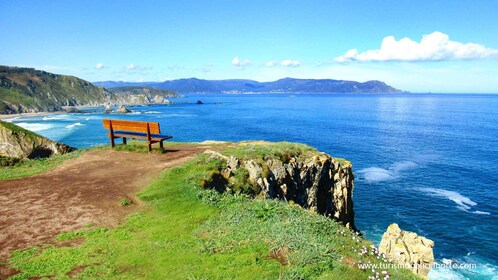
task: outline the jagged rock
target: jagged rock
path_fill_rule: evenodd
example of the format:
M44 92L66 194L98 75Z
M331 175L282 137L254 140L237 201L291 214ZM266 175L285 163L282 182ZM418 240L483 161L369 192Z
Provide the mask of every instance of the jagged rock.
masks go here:
M105 105L105 108L103 112L105 114L109 114L113 111L112 110L110 105Z
M356 231L354 220L353 202L354 176L349 163L340 164L337 160L326 154L322 153L307 157L291 158L285 163L279 158L268 158L264 160L241 160L237 158L225 156L217 152L209 151L210 155L227 162L227 170L221 170L221 174L230 182L230 177L239 167L247 170L249 182L260 192L256 195L268 198L275 198L293 202L303 207L325 215L344 224L348 228Z
M129 113L132 112L128 109L127 109L125 105L121 105L117 110L114 111L117 113Z
M379 248L379 252L383 253L389 256L400 264L403 265L411 266L413 272L423 277L427 277L428 273L434 262L434 257L433 252L434 242L424 237L419 236L415 233L401 230L397 224L390 224L383 236Z
M48 139L28 130L22 128L11 123L0 121L0 155L9 157L20 158L27 158L31 159L36 158L42 158L51 156L55 154L64 154L76 150L75 148Z
M68 113L81 113L81 111L74 107L68 107L63 109L65 110L64 111Z
M159 95L155 95L153 99L153 102L158 103L163 103L165 101L164 97L163 97Z

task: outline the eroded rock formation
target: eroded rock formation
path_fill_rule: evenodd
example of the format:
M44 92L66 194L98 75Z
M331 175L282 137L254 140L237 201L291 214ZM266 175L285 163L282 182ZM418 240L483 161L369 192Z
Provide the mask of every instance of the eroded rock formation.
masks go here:
M48 157L55 154L64 154L76 150L75 148L50 140L35 133L24 129L11 123L0 121L0 155L9 157L20 158L41 158Z
M397 224L391 224L383 235L381 242L379 246L379 251L389 256L400 264L411 267L413 272L423 277L427 277L428 273L434 262L434 257L433 252L434 242L415 233L401 230Z
M301 206L334 219L349 228L356 231L354 220L353 202L354 176L349 162L341 162L324 153L317 153L311 156L283 159L275 158L242 160L232 156L228 157L213 151L206 151L213 157L226 161L226 168L219 173L223 176L225 180L216 179L217 182L227 182L226 188L231 188L230 183L239 169L247 170L249 183L255 191L254 195L291 201ZM221 189L216 185L217 190Z

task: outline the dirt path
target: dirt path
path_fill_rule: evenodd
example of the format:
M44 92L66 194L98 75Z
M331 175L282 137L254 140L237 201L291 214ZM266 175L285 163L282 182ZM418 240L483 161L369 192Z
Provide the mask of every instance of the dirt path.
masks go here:
M4 262L14 250L54 242L54 238L61 232L82 229L85 225L102 226L114 226L120 223L126 215L139 209L140 201L134 196L164 169L178 165L194 157L209 147L205 146L176 146L164 154L143 154L105 150L99 150L88 152L76 159L68 161L57 168L43 174L31 177L19 179L0 181L0 262ZM120 201L124 197L134 202L128 207L120 206Z

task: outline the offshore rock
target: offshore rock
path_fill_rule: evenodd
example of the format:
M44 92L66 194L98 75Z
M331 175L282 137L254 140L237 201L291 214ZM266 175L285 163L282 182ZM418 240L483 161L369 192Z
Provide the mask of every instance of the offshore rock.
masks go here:
M226 162L226 169L220 172L229 183L235 171L242 168L247 170L249 183L258 191L257 196L288 201L292 201L302 207L327 216L343 224L348 228L357 231L354 222L353 200L354 178L351 164L346 161L342 162L324 153L317 153L313 155L294 157L285 160L274 158L241 160L232 156L228 157L217 152L211 151L205 151L211 156Z
M42 158L51 156L55 154L64 154L76 150L75 148L48 139L28 130L22 128L16 125L2 121L0 121L0 155L9 157L20 158L27 158L31 159L36 158Z
M397 224L391 224L383 235L381 242L379 246L379 251L389 256L400 264L403 265L410 266L413 272L423 277L427 278L428 273L434 262L434 257L433 252L434 242L424 237L419 236L415 233L401 230Z
M125 105L122 105L114 112L119 113L129 113L132 112L128 109L127 109Z

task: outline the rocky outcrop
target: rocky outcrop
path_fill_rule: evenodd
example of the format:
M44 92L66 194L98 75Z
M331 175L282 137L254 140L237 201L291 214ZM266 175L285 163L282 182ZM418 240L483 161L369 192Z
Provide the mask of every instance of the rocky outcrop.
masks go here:
M129 113L132 112L128 109L127 109L125 105L122 105L114 112L119 113Z
M286 158L276 158L270 157L242 160L232 156L228 157L213 151L207 151L211 156L226 161L226 168L212 175L222 175L226 180L215 180L219 182L227 182L223 189L233 188L241 174L247 174L247 180L255 196L260 196L291 201L303 207L324 215L344 224L348 228L356 231L354 223L353 198L354 180L351 163L345 161L341 162L324 153L317 153L312 155ZM219 186L211 186L219 191Z
M397 224L391 224L383 235L381 242L379 246L379 251L389 256L400 264L411 268L413 272L423 277L427 277L428 273L434 262L434 257L433 252L434 242L415 233L401 230Z
M51 156L55 154L64 154L76 150L75 148L50 140L35 133L24 129L16 125L2 121L0 121L0 155L3 156L18 158L27 158L31 159L36 158L42 158Z

